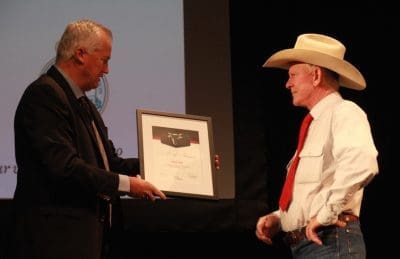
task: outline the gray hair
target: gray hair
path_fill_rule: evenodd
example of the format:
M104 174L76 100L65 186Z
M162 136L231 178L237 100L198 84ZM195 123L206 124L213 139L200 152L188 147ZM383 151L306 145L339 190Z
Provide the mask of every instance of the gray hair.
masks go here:
M97 48L99 48L101 44L101 40L100 39L101 33L106 33L112 41L112 34L111 30L104 26L100 24L90 20L85 19L75 21L68 24L61 38L58 42L56 46L56 62L60 61L64 61L69 59L73 56L75 51L79 48L85 48L89 52L91 52Z

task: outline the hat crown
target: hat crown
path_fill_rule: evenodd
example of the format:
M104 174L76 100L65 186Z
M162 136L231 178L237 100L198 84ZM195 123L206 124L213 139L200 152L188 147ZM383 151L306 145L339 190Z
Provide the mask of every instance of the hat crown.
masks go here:
M297 39L295 44L294 49L301 49L308 50L325 54L343 60L346 49L344 45L339 41L335 39L325 35L317 34L301 34Z
M365 79L358 69L344 59L346 48L340 41L325 35L312 33L298 35L294 48L281 50L270 56L263 66L266 67L273 67L285 69L289 69L294 63L306 63L315 65L326 68L338 74L339 76L339 84L342 86L357 90L361 90L365 89L366 85Z

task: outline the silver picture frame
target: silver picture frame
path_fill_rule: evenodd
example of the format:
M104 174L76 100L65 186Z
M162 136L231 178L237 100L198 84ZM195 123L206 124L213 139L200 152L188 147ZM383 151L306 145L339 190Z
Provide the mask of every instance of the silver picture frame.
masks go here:
M142 178L150 182L163 192L168 196L177 196L207 199L217 199L216 180L216 170L214 166L214 144L212 130L212 117L154 111L141 109L137 109L138 145L140 164L140 173Z

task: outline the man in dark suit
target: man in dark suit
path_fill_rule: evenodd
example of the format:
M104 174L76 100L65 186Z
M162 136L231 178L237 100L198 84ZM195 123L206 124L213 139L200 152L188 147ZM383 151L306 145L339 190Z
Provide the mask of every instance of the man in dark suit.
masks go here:
M109 72L108 62L111 57L112 45L112 32L102 25L89 20L80 20L68 24L57 46L56 63L47 72L27 87L20 101L15 114L15 149L18 168L17 184L14 196L15 212L14 252L16 258L49 258L98 259L104 257L105 233L109 233L116 224L115 219L118 214L115 210L118 204L120 194L124 193L133 196L155 200L156 196L165 199L165 195L152 184L135 176L139 173L139 163L137 158L123 159L118 156L112 142L108 138L107 129L98 111L85 95L86 92L97 87L101 77Z

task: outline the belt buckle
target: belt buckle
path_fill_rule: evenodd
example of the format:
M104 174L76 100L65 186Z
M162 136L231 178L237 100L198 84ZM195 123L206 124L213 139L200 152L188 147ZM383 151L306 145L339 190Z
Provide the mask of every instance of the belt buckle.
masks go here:
M295 245L300 241L296 232L295 233L294 231L290 233L290 237L291 245Z
M305 239L305 228L295 230L286 232L285 239L286 243L290 246L296 245L297 244L301 241Z

